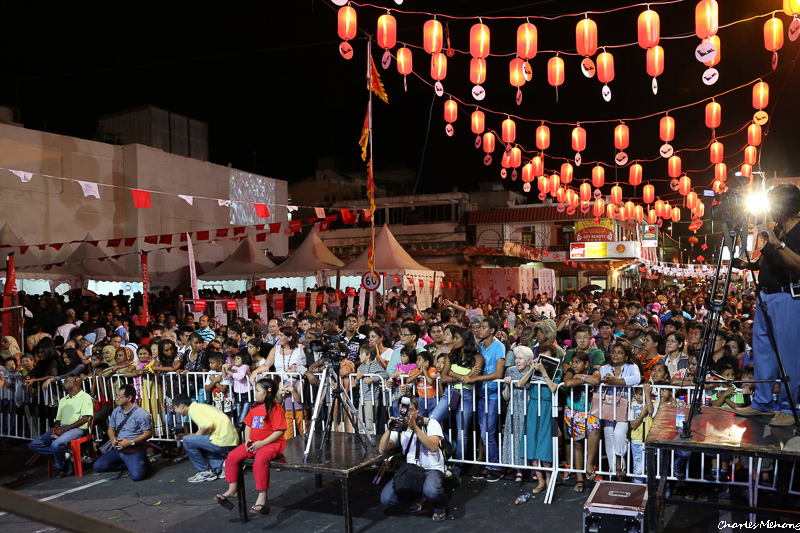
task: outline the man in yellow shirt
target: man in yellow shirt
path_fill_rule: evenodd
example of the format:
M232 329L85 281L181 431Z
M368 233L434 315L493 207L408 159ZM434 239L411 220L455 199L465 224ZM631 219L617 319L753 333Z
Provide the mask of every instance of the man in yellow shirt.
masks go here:
M221 475L222 465L228 455L239 443L239 438L231 420L227 415L212 405L193 402L187 395L179 394L173 400L173 408L179 416L189 416L193 423L198 429L196 433L183 437L183 445L190 460L197 471L196 475L187 480L192 483L198 483L215 480Z
M62 386L67 393L59 402L56 420L53 428L33 441L29 445L30 450L43 456L52 457L56 467L59 471L57 478L64 478L74 473L73 464L66 461L65 450L71 441L85 436L89 428L89 423L94 413L92 397L81 389L81 381L73 376L69 376L63 381ZM75 460L82 460L78 456Z

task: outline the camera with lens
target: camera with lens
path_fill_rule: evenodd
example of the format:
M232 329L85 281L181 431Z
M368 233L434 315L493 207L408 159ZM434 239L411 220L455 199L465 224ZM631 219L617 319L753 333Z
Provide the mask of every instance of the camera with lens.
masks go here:
M317 339L310 342L309 346L312 351L316 353L320 353L321 359L326 362L339 363L347 354L348 350L347 346L343 343L340 336L336 335L322 335Z
M411 402L408 397L402 397L398 406L399 414L399 418L390 419L388 426L391 431L403 432L407 429L409 424L408 417Z

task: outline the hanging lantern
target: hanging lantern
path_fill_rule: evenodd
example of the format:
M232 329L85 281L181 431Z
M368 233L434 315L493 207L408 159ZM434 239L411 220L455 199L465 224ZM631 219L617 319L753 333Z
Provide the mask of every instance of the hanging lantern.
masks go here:
M576 27L576 47L579 55L586 57L594 55L597 49L597 25L593 20L586 18L578 23Z
M508 151L504 151L501 157L501 166L506 169L511 168L512 164L512 155L510 150Z
M341 7L338 11L338 34L341 39L347 41L352 39L356 36L357 28L357 18L355 9L348 5Z
M668 175L672 178L678 178L681 174L681 159L678 155L674 155L668 159Z
M779 18L773 17L766 22L764 26L764 42L765 48L769 51L774 52L781 48L784 42L783 31L783 22Z
M580 187L580 197L582 201L588 201L591 199L592 195L591 185L585 181Z
M508 143L514 143L516 136L516 128L515 123L510 117L502 122L502 138L503 142Z
M671 211L671 218L672 222L676 223L680 221L680 208L676 207L673 207Z
M486 132L483 136L483 140L482 144L484 152L488 154L493 152L495 148L495 135L491 132Z
M611 219L615 218L617 213L617 209L615 205L609 203L606 207L606 214L607 218Z
M547 193L549 188L549 180L545 177L540 175L537 179L537 184L539 191L543 193Z
M642 166L637 163L630 166L629 173L629 183L635 187L641 184L642 180Z
M679 180L679 193L684 196L688 195L691 190L691 179L687 175L683 175Z
M704 205L702 201L698 201L696 208L695 207L696 211L697 217L702 218L704 215Z
M724 156L724 147L722 143L717 141L713 141L710 146L710 157L711 163L716 164L722 163Z
M548 76L548 83L552 86L557 87L564 83L564 62L559 56L554 56L548 60L547 68Z
M611 203L616 204L620 204L622 200L622 190L620 186L616 185L612 187L610 199Z
M644 217L644 211L642 206L637 204L634 208L634 213L633 218L638 221L642 221Z
M698 238L694 236L692 236L687 239L687 240L692 246L692 247L699 242Z
M768 105L769 99L769 87L767 83L762 81L760 81L753 86L752 103L754 108L758 110L764 109Z
M744 149L744 162L749 165L755 165L757 160L757 147L749 145Z
M664 116L660 121L660 137L662 141L666 143L671 141L674 137L675 129L675 123L674 118L669 116Z
M647 204L653 203L654 197L654 185L648 184L643 187L643 202Z
M712 59L703 63L705 65L709 67L714 67L719 63L721 59L721 55L720 40L718 36L714 35L710 39L706 40L713 45L716 50L716 53Z
M800 13L800 0L783 0L783 9L784 13L788 16L798 16Z
M544 175L544 171L543 160L541 156L535 156L531 161L532 167L532 171L534 176L539 176Z
M655 202L655 211L657 215L658 216L662 218L666 217L664 209L665 203L661 200L660 199Z
M545 150L549 147L550 143L550 131L548 127L542 123L536 130L536 145L539 150Z
M648 8L648 9L639 15L637 23L638 42L640 47L646 50L654 47L659 43L660 37L660 19L658 14Z
M488 26L481 23L473 25L470 31L470 54L475 58L484 58L488 57L490 49L490 34Z
M629 145L629 128L623 123L615 127L614 134L614 138L615 148L619 150L625 150Z
M697 261L702 263L703 262L705 261L705 258L701 255L697 257Z
M716 0L701 0L696 7L695 18L696 34L699 39L706 39L715 35L718 30L718 4Z
M698 197L696 192L692 191L690 191L686 196L686 204L687 208L691 209L695 209L698 203Z
M526 80L524 74L525 62L519 58L515 58L511 60L509 67L509 80L511 85L518 88L525 84Z
M625 219L626 218L634 218L635 212L635 206L632 201L627 201L624 206Z
M397 52L397 67L399 73L405 76L411 73L413 68L413 63L411 50L406 47L401 47Z
M565 202L570 205L577 201L578 197L577 193L571 189L567 189L565 197Z
M573 177L573 166L569 163L563 163L561 166L561 179L562 183L568 184L572 181Z
M654 78L662 74L664 70L664 52L662 47L658 46L653 46L655 47L647 49L646 56L646 70L649 76L654 77Z
M521 164L521 149L515 146L511 151L511 162L512 160L511 167L518 168Z
M560 203L564 203L566 199L566 190L562 186L557 192L556 196L556 200Z
M614 60L612 54L604 51L597 56L597 77L600 82L606 84L610 82L614 79L615 72L614 71Z
M572 149L576 151L576 152L580 152L584 150L586 146L586 132L583 128L577 125L572 131Z
M445 78L447 73L447 58L444 53L438 52L440 53L434 53L431 57L431 77L435 80L441 80Z
M727 167L725 163L722 162L715 165L715 179L721 182L725 182L727 175Z
M745 177L753 179L752 178L752 166L749 164L745 163L741 165L740 170L741 175Z
M723 182L717 181L715 180L712 185L712 189L715 193L716 194L722 194L726 189L726 188Z
M517 35L517 55L524 60L529 60L536 56L538 45L538 34L536 26L528 22L527 22L518 26Z
M705 121L707 128L714 129L718 128L721 122L721 107L719 103L713 102L708 103L705 109Z
M550 190L551 194L555 195L560 187L561 185L560 178L558 174L554 173L550 178Z
M663 208L663 215L665 215L661 218L670 218L672 214L672 208L669 203L670 202L665 202Z
M528 163L522 167L522 173L522 178L521 178L524 183L529 183L533 181L534 177L532 170L532 163Z
M747 131L748 135L748 144L752 146L757 146L761 144L762 135L761 126L754 123L749 126Z
M390 49L394 47L396 43L396 19L391 14L387 13L379 17L378 21L377 42L380 47L386 49Z
M423 27L423 46L426 53L431 54L438 53L441 51L443 43L443 30L442 25L438 20L434 19L426 22Z
M486 79L486 63L485 59L481 58L472 58L470 62L470 81L475 85L479 85L483 83Z
M478 135L484 133L485 116L483 112L477 109L471 114L471 128L472 132Z
M648 211L646 220L648 224L656 224L658 218L655 210L651 208Z
M597 198L593 206L593 215L596 217L600 217L604 215L605 209L605 201L601 198Z
M456 102L452 99L448 99L445 103L444 117L446 122L451 123L456 121L457 117L458 110Z
M604 186L605 180L604 173L605 175L604 169L601 165L597 164L592 170L592 183L595 188L600 188Z

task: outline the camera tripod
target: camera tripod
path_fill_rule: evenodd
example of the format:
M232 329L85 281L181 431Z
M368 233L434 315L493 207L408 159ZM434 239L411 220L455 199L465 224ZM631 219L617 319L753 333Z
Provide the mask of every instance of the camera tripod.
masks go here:
M365 451L369 451L367 440L373 448L375 444L352 401L343 388L337 371L338 365L326 358L324 368L318 388L308 435L304 452L304 461L306 463L313 444L313 440L322 405L329 394L331 399L328 409L327 418L323 430L318 453L322 455L327 438L332 426L334 413L337 405L350 422L364 447Z

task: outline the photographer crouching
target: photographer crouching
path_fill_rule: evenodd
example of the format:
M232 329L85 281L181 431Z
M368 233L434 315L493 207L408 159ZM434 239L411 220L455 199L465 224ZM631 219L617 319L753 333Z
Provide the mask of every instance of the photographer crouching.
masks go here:
M383 454L389 453L399 445L407 462L401 467L390 482L386 484L381 494L381 503L385 506L397 506L401 501L417 499L407 511L413 514L421 512L427 499L433 506L433 521L440 522L446 518L447 510L447 499L443 484L445 477L445 458L439 447L443 434L440 424L435 419L429 419L427 425L423 425L423 419L418 416L418 401L416 396L405 394L398 402L400 418L390 418L389 430L383 434L379 444L379 451Z

